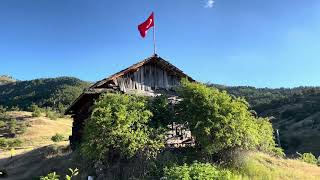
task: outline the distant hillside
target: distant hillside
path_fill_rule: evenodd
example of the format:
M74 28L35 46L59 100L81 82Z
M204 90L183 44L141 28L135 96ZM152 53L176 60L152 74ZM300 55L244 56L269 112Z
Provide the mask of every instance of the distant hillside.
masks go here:
M266 88L242 87L229 87L218 85L210 85L224 90L238 97L244 97L251 105L252 109L256 111L260 116L267 117L273 117L272 122L275 129L279 129L282 147L286 150L286 153L291 154L298 152L311 152L319 156L320 154L320 87L300 87L291 89L287 88L272 89Z
M83 89L89 87L90 83L74 78L70 77L61 77L59 78L38 79L29 81L18 81L4 84L0 86L0 105L9 107L13 107L17 106L20 108L25 110L29 108L32 103L34 103L42 107L64 108L66 106L70 105L83 91Z
M0 75L0 85L1 85L9 83L17 81L16 80L10 76L4 75Z

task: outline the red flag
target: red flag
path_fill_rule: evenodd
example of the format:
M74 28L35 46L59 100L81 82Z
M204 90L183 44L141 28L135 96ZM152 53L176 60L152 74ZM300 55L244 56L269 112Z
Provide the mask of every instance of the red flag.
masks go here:
M147 32L150 28L154 26L154 14L152 11L152 13L147 20L138 26L138 31L139 29L140 35L144 38L146 36Z

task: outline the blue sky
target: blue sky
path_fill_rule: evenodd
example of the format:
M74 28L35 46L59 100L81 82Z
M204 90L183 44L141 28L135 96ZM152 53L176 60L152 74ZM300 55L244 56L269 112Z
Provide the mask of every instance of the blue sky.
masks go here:
M100 0L0 0L0 74L7 74L21 80L26 80L44 77L74 76L84 80L97 81L145 58L152 55L152 35L150 31L145 40L141 38L137 30L137 25L145 20L151 12L155 10L155 19L157 27L157 40L158 54L183 70L198 81L229 85L247 85L259 87L284 87L307 86L320 86L320 0L303 0L217 0L213 1L199 0L126 0L119 1Z

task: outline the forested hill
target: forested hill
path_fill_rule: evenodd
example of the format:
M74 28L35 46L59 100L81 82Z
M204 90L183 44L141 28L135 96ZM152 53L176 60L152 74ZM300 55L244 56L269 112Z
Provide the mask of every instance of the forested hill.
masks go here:
M244 97L250 104L252 109L256 111L259 116L268 117L272 117L272 122L275 129L279 129L281 142L282 146L288 154L293 154L297 152L312 152L320 156L320 87L299 87L290 89L288 88L271 89L267 88L258 88L242 86L238 87L230 87L218 85L210 85L226 91L238 97Z
M11 108L14 107L18 107L21 109L28 110L32 103L34 103L41 107L49 107L62 109L71 104L83 91L83 89L89 87L90 83L80 80L76 78L68 77L60 77L58 78L36 79L37 80L11 82L0 85L0 106L3 106Z

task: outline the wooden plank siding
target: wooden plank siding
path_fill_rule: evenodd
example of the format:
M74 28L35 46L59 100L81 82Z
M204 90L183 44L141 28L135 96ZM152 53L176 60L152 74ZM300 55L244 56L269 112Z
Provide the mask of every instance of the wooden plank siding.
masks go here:
M152 92L154 92L154 90L161 89L169 90L172 89L180 84L180 78L176 76L172 75L169 74L166 70L162 69L159 65L155 64L149 64L139 68L137 71L126 74L116 79L116 83L119 87L120 91L126 93L133 90Z

